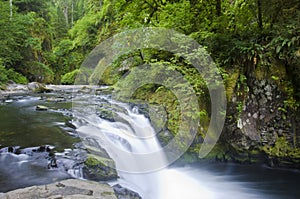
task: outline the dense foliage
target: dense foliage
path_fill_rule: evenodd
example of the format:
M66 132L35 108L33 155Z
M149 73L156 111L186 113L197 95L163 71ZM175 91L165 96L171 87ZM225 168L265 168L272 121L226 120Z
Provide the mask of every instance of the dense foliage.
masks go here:
M2 64L7 70L11 69L23 75L30 81L38 81L48 83L52 82L59 83L62 75L78 68L86 55L99 43L108 37L126 29L151 26L171 28L191 36L207 48L219 66L225 68L240 68L247 77L252 74L256 67L269 67L273 64L284 64L296 90L300 87L297 78L299 74L299 1L295 0L286 1L280 0L251 0L246 2L239 0L215 0L211 1L205 0L174 0L170 1L162 0L133 0L129 1L119 0L110 1L106 0L54 0L50 1L36 0L12 0L12 6L9 0L1 0L0 37L1 44L0 57ZM153 53L153 58L157 57L157 53Z

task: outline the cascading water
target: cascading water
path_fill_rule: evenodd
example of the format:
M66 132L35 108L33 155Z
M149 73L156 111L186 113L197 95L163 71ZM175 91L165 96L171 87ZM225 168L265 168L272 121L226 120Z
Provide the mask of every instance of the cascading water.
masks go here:
M109 155L115 162L119 178L117 183L123 186L139 193L143 199L180 199L184 198L195 199L203 198L208 199L217 199L221 198L240 199L263 198L251 193L251 190L244 187L240 184L228 181L223 177L217 177L204 170L189 168L163 168L159 165L166 165L166 159L155 133L148 119L143 115L139 114L137 107L131 108L126 104L114 101L107 97L101 99L112 104L109 109L115 114L114 118L118 118L117 121L103 119L94 114L98 105L94 103L101 98L93 99L89 96L81 100L78 107L78 101L75 109L75 114L81 121L81 125L77 124L80 137L84 139L89 138L93 138L107 151ZM146 155L157 152L155 157ZM154 168L150 165L157 165L156 170L150 170ZM141 160L140 156L147 157ZM144 168L151 168L148 171Z
M136 191L145 199L179 199L186 198L197 199L201 198L210 199L228 198L233 199L247 198L297 199L300 195L299 186L300 174L298 170L276 169L258 165L244 165L214 162L199 163L183 167L158 167L165 162L165 153L159 153L161 148L156 138L148 119L139 113L145 111L128 105L111 100L108 96L92 96L79 87L70 89L65 88L57 94L45 94L41 96L12 96L0 103L0 133L1 137L0 156L0 192L5 192L14 189L35 185L46 184L72 177L82 178L86 177L82 171L82 163L86 157L86 150L82 144L90 144L93 148L89 152L96 152L95 148L104 148L114 160L120 177L116 182L109 182L113 185L120 184L126 188ZM74 125L79 128L81 137L88 137L95 138L78 143L79 140L75 137L74 126L68 122L71 114L75 116ZM49 168L49 164L53 158L45 146L55 147L55 156L57 167ZM71 95L78 105L78 109L74 109L73 113L69 110ZM35 107L40 104L48 106L50 110L43 112L35 111ZM152 152L156 153L155 159L147 156ZM63 96L67 101L60 101L56 96ZM122 193L124 189L120 188L120 197L123 197ZM147 158L141 159L140 155ZM91 114L93 110L97 114ZM147 168L151 168L146 172Z

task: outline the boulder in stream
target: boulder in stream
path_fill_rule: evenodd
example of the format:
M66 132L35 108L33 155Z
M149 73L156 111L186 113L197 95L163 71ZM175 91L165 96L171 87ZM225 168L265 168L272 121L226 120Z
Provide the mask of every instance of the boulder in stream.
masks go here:
M48 93L52 91L53 90L46 87L46 86L40 83L36 82L32 82L27 85L27 86L29 90L35 93Z
M118 177L113 160L111 159L89 154L88 158L87 159L83 168L83 177L90 180L101 181L114 180Z
M37 105L36 108L37 111L47 111L49 108L45 106L41 105Z
M122 185L117 184L113 186L113 188L115 192L116 196L117 194L118 199L142 199L142 197L137 193L133 191L121 186Z

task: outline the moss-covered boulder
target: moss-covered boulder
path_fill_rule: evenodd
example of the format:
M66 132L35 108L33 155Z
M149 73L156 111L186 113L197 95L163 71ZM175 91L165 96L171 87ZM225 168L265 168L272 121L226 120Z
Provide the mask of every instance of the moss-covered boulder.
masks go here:
M111 159L89 154L87 159L86 160L83 168L83 172L84 178L91 180L100 181L105 181L115 179L118 177L115 169L115 165L113 160Z

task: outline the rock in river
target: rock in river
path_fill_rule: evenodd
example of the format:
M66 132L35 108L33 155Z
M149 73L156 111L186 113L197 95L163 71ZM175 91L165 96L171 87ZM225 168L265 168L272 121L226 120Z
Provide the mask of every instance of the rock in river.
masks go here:
M41 105L37 105L36 108L37 111L44 111L48 110L48 107Z
M52 91L52 89L46 88L46 86L40 83L36 82L32 82L27 85L27 86L29 90L35 93L48 93Z
M81 180L75 179L66 180L47 185L35 186L25 188L12 191L6 193L0 194L0 199L6 199L11 198L18 199L16 198L29 199L39 198L52 199L56 198L63 199L86 199L90 198L93 199L97 198L102 199L117 199L112 188L108 185L95 182Z

